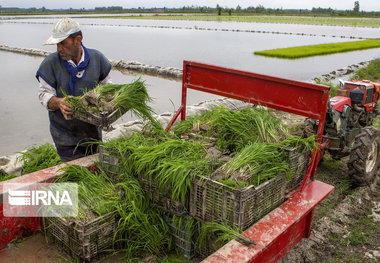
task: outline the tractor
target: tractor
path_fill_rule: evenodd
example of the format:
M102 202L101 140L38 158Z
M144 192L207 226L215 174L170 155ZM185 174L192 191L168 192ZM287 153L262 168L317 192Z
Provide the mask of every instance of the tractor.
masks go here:
M323 142L326 146L327 150L334 159L340 159L349 155L348 165L349 175L353 182L359 186L368 185L374 182L380 161L379 150L380 152L380 131L371 126L379 112L377 105L380 95L380 84L365 80L361 81L344 81L340 80L340 87L337 91L336 96L331 98L328 103L326 116L326 120L323 133ZM317 133L318 121L311 119L306 119L305 126Z

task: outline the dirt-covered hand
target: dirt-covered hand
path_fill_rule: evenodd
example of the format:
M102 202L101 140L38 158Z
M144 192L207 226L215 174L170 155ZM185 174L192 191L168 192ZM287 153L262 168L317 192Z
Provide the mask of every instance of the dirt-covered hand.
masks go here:
M73 113L73 107L66 102L66 98L53 97L49 100L48 104L48 108L51 110L60 110L66 120L70 119L70 115L74 114Z
M73 107L66 102L66 98L58 98L59 100L58 105L61 112L62 113L66 120L70 119L70 115L74 114L73 113Z

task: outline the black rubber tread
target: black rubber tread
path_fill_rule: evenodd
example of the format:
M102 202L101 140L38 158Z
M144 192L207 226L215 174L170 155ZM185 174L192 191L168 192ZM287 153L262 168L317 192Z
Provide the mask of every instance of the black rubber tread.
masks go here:
M365 158L361 152L360 149L356 149L355 151L358 157L363 161L365 160Z
M362 132L356 136L354 141L354 145L351 150L348 163L348 173L350 177L354 183L360 186L366 185L370 185L375 179L380 162L380 157L379 153L380 149L380 132L372 127L367 127L362 129ZM366 172L366 163L372 143L378 143L378 148L377 159L373 169L369 172Z
M352 150L355 150L361 146L361 144L357 143L356 142L352 148Z

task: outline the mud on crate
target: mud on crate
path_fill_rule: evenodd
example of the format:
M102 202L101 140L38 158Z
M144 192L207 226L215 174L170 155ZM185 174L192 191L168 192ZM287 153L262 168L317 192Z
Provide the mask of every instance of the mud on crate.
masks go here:
M118 221L116 213L109 213L88 222L83 223L75 220L59 217L47 217L43 218L44 231L49 240L53 242L61 249L69 255L75 260L85 262L91 262L95 259L98 259L106 255L108 251L116 246L114 240L114 236Z

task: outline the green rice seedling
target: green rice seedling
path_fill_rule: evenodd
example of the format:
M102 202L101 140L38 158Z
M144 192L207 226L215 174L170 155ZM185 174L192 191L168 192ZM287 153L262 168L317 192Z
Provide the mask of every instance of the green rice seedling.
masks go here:
M94 212L98 215L104 215L110 212L114 211L113 205L111 201L117 196L115 191L115 187L109 180L105 174L101 173L96 174L92 173L85 168L81 166L75 165L68 165L60 170L64 172L58 180L59 183L70 182L77 183L78 187L79 214L78 218L84 219L88 216L88 212Z
M131 83L130 84L120 85L119 89L114 93L114 97L111 101L111 103L114 107L114 109L119 109L122 113L129 111L142 118L149 120L153 126L157 128L161 128L160 124L152 117L153 109L147 104L153 100L149 96L144 81L142 81L140 77L138 79ZM97 93L97 89L101 89L101 85L93 91ZM105 91L104 90L99 92L101 93Z
M180 124L174 129L175 134L178 136L196 129L193 127L204 125L211 127L205 132L202 134L209 136L215 136L217 139L216 144L220 150L228 150L232 152L239 151L248 143L259 141L262 142L278 142L287 136L288 132L287 128L282 123L279 119L274 116L267 110L263 108L248 108L237 111L228 110L224 107L218 107L203 115L191 117Z
M93 91L98 94L99 97L105 97L108 95L113 95L117 93L121 87L121 85L120 84L106 83L108 84L98 85Z
M218 113L220 110L219 108L215 108L210 111L205 112L204 114L191 116L187 117L187 119L178 124L178 125L174 127L174 134L178 136L181 136L182 134L189 133L193 131L198 131L200 130L200 126L201 124L206 125L211 125L213 120L217 117Z
M275 49L262 51L258 51L254 52L255 55L259 55L272 57L292 59L314 56L332 54L337 53L376 48L380 47L380 39L371 39L369 40L365 40L345 42L333 43L303 46L284 48Z
M208 169L207 162L204 158L206 154L204 146L200 144L176 139L169 139L152 147L143 146L136 149L134 153L129 157L135 170L135 173L145 176L150 176L162 187L166 189L171 189L171 196L174 201L184 201L190 189L192 179L197 173L201 173Z
M139 78L130 84L109 84L99 85L95 88L78 97L72 97L64 94L68 103L73 106L75 111L86 111L98 115L102 113L106 114L118 110L123 114L128 111L142 118L150 121L154 128L159 128L162 126L152 117L153 112L152 108L147 104L153 100L149 96L144 82Z
M38 146L32 146L27 148L26 152L20 152L21 156L17 160L23 161L22 172L23 174L27 174L60 164L61 162L60 158L54 146L48 143Z
M152 147L144 146L137 148L133 154L131 155L131 159L134 159L137 170L140 173L146 173L154 169L161 160L197 160L205 156L206 152L204 146L198 143L194 143L177 139L168 139L168 140L156 145Z
M88 217L93 216L89 211L93 212L97 216L106 214L111 212L115 212L120 216L114 236L114 242L124 242L123 250L128 258L128 262L139 259L146 254L165 254L167 249L171 246L171 239L168 227L159 214L157 210L151 207L142 190L137 179L128 175L121 176L122 181L114 185L110 183L106 175L101 173L93 174L84 167L73 165L62 168L63 173L59 181L62 182L76 182L78 185L78 197L81 204L78 217L82 222L88 220Z
M198 174L203 174L205 170L207 170L208 160L175 160L162 161L158 163L157 167L147 174L153 174L154 181L158 182L159 186L164 189L171 189L171 199L178 202L184 203L189 192L191 187L193 178Z
M114 202L116 210L120 216L120 219L118 223L116 236L127 245L125 251L131 258L139 258L145 254L161 254L165 253L165 249L171 245L171 239L169 235L169 228L160 216L157 210L149 206L149 202L145 197L136 178L129 177L126 181L117 185L123 189L123 202Z
M242 235L242 230L237 227L228 225L223 223L211 222L207 222L205 223L201 223L199 230L197 242L200 251L204 251L206 247L207 248L211 248L211 250L216 250L233 239L235 239L242 243L247 245L256 243L248 238L247 238Z
M239 171L249 175L250 183L256 186L256 187L269 180L283 173L289 177L290 175L290 171L284 153L280 152L277 144L258 143L254 143L247 146L229 161L220 168L228 174L232 174L234 172Z
M2 170L0 168L0 182L6 181L14 178L19 177L16 175L9 175Z
M132 134L127 137L121 137L116 139L101 143L106 151L113 152L117 151L116 152L119 156L123 158L126 156L128 156L133 153L135 149L141 146L152 146L156 144L156 140L153 138L146 137L142 134L138 132L133 132Z
M290 136L284 140L280 143L281 146L285 148L300 148L301 152L309 151L313 152L316 148L316 145L315 136L311 136L306 138L303 138L299 136Z
M219 180L219 182L225 185L229 186L233 188L241 188L248 187L249 185L249 183L242 181L233 180L229 179L225 179L223 180Z

